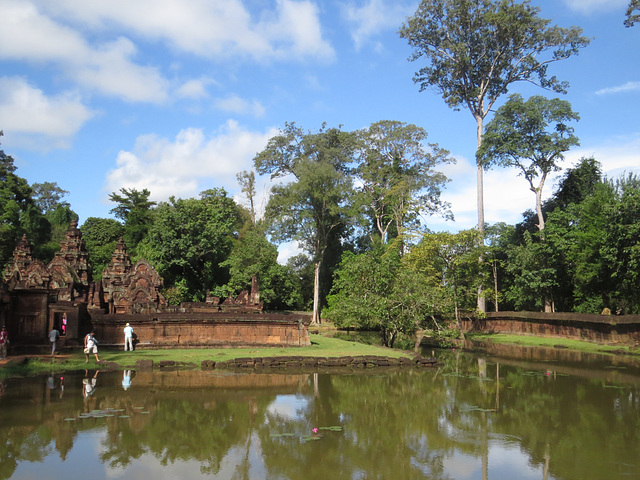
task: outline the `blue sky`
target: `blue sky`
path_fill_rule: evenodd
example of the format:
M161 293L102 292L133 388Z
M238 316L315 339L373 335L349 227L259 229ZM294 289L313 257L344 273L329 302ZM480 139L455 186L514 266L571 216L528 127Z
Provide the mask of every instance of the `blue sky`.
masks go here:
M89 216L107 217L112 206L107 195L122 188L149 188L155 201L165 200L171 195L187 199L208 188L223 187L232 195L237 195L236 172L251 169L253 157L288 120L313 131L326 122L352 131L384 119L413 123L429 131L429 140L449 150L458 162L443 169L450 179L443 197L452 204L455 222L425 218L430 229L455 231L476 225L475 123L469 111L449 109L436 91L419 92L411 77L422 64L408 61L412 49L396 32L406 17L414 12L419 2L400 0L106 0L0 0L0 130L5 130L1 148L14 157L20 175L31 183L52 181L70 192L66 199L84 222ZM550 73L571 84L567 98L582 118L575 126L582 145L566 155L566 167L586 155L594 155L610 177L640 167L640 24L628 29L622 25L628 0L534 0L543 17L560 26L580 25L593 42L577 56L551 66ZM534 196L516 170L492 170L485 174L486 221L518 223L524 210L534 207ZM510 90L525 95L552 93L521 83ZM259 203L267 202L268 179L261 179ZM553 191L553 179L546 184L545 197Z

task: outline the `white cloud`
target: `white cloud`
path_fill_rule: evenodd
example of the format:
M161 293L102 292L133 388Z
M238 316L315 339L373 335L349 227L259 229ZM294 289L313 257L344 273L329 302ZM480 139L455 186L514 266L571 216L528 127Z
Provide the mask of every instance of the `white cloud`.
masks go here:
M122 37L92 52L92 56L81 63L70 65L73 79L81 85L107 95L118 97L126 101L159 103L167 100L169 83L156 68L139 66L131 62L128 57L132 56L135 52L135 47L131 41Z
M346 19L352 26L352 31L351 35L355 44L356 49L360 49L364 43L382 31L392 29L397 29L404 19L415 11L415 5L410 6L393 0L368 0L359 7L353 1L343 7L343 14Z
M0 11L2 11L2 27L0 31L0 58L24 60L35 62L49 62L64 61L70 58L85 56L87 48L81 36L70 28L58 24L41 14L31 2L17 0L0 0Z
M306 1L277 0L279 18L275 23L264 25L264 30L271 37L281 44L277 51L279 57L286 58L291 53L300 58L310 55L316 58L330 60L334 58L334 50L327 41L323 41L318 9L314 3Z
M236 95L231 95L227 97L218 99L214 102L215 108L228 113L253 115L255 117L260 117L264 114L265 110L261 103L256 100L251 101L241 98Z
M116 168L108 172L105 183L105 191L110 192L124 188L150 189L152 200L159 201L166 200L173 195L180 198L196 197L203 189L223 186L227 188L237 184L236 173L245 170L251 170L253 157L266 146L267 140L278 132L274 129L262 133L249 131L239 126L235 121L230 120L212 135L208 137L201 129L191 128L181 130L173 141L153 135L145 135L138 137L133 151L122 151L118 154Z
M317 7L310 1L276 0L275 9L251 13L240 0L211 1L207 0L191 0L187 2L177 2L173 0L111 0L107 2L88 2L84 0L59 0L52 2L45 0L34 0L50 14L74 23L79 28L107 31L113 28L124 28L133 35L152 40L163 40L178 50L191 53L205 58L246 56L263 61L275 58L290 59L292 55L298 58L331 59L334 55L333 47L322 37Z
M576 11L587 14L604 10L613 10L627 6L630 0L564 0L568 7Z
M496 168L485 172L483 185L484 193L485 222L492 224L498 222L516 223L520 220L522 211L535 208L535 196L529 189L526 180L518 176L515 169ZM431 230L438 231L442 230L455 231L472 228L478 224L477 205L477 169L474 161L463 158L457 158L457 163L453 165L442 165L441 170L451 179L443 193L442 198L451 204L451 208L455 218L455 222L447 221L440 217L430 217L426 218L426 224ZM547 182L544 192L550 191L549 182Z
M186 98L197 99L208 98L209 96L207 89L208 84L214 83L211 79L202 78L200 79L193 79L186 82L180 86L177 90L177 95L181 98Z
M303 253L305 253L300 247L297 242L287 242L279 245L278 250L278 256L277 261L279 264L286 265L291 258Z
M587 145L579 149L573 150L567 156L568 163L575 164L583 157L592 157L601 163L603 173L609 178L616 178L625 173L625 172L640 171L640 131L634 135L623 137L616 137L599 144Z
M542 198L547 199L554 193L558 182L568 168L575 167L581 158L594 157L602 166L602 173L609 178L616 178L630 172L640 173L640 132L630 136L611 138L601 143L589 145L568 152L562 165L564 170L550 175L545 184ZM484 173L484 195L485 219L487 223L505 222L511 224L521 222L523 211L535 209L535 196L529 189L528 184L523 177L519 176L517 170L512 168L497 168ZM455 218L455 222L447 222L438 217L429 217L424 221L428 227L435 231L445 230L454 232L475 227L477 223L477 194L475 162L458 157L456 164L442 165L442 171L452 180L443 193L443 200L450 202Z
M94 46L89 44L78 32L45 16L29 1L0 0L0 8L3 14L3 25L0 31L0 59L23 60L39 65L55 65L63 76L90 90L124 99L128 101L161 102L167 98L168 83L154 67L136 65L131 59L138 51L132 42L124 37Z
M52 96L48 96L40 90L30 85L24 79L17 77L0 77L0 124L5 131L25 140L20 142L29 147L28 137L33 139L33 135L46 137L45 142L51 142L57 146L65 146L69 139L95 114L83 104L79 94L72 92L66 92Z
M640 91L640 81L630 81L618 86L604 88L596 91L596 95L603 95L630 92Z

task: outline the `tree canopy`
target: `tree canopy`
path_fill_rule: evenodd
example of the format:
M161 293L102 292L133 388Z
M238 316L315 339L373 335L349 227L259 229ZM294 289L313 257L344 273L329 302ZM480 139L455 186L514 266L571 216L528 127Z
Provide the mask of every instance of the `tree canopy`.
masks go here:
M313 321L320 323L321 294L320 281L321 268L325 254L332 241L346 235L349 220L354 214L350 200L352 193L352 179L347 173L357 143L354 133L324 126L317 132L306 132L292 123L287 123L280 133L270 139L265 149L256 155L254 162L257 171L262 174L270 174L272 179L287 176L293 179L287 183L280 183L273 186L266 210L266 217L270 223L270 233L276 241L295 241L312 256L315 266Z
M135 249L145 236L152 222L153 208L157 203L148 199L152 193L146 188L140 191L134 188L130 189L124 188L120 188L120 194L114 193L109 194L109 199L117 205L109 211L116 217L124 222L125 230L124 239L128 246Z
M409 226L416 227L420 224L420 217L423 213L430 214L440 213L451 218L448 206L441 198L441 193L447 180L446 176L435 168L443 164L455 162L446 150L442 149L436 144L426 144L427 132L418 126L389 120L374 123L370 126L357 132L360 143L356 156L354 173L357 179L359 198L365 210L365 215L371 224L369 231L371 238L374 232L383 243L387 243L389 235L396 236Z
M400 27L399 34L415 49L410 61L426 60L428 64L417 71L413 81L419 84L421 92L434 86L449 106L457 110L462 106L468 108L476 121L477 148L481 146L484 129L484 120L500 97L508 92L509 87L516 82L529 82L546 89L565 93L568 83L548 75L548 65L572 56L589 43L579 27L563 28L549 25L551 21L539 17L539 8L533 7L528 0L517 2L513 0L422 0L416 12ZM483 238L485 224L484 215L483 166L477 163L477 198L478 228ZM478 309L483 312L485 308L481 287L478 289Z
M49 242L51 235L51 225L46 219L33 198L33 190L25 179L16 175L16 169L13 158L0 149L0 261L3 266L11 257L15 247L23 235L27 235L28 239L34 244L39 246Z
M630 0L626 13L626 18L623 24L627 27L632 27L636 22L640 22L640 0Z
M220 265L229 255L241 224L241 219L236 203L229 197L224 189L210 189L201 193L199 198L182 199L170 198L168 202L162 202L157 206L154 216L154 221L139 249L139 253L153 263L168 285L176 286L185 300L203 301L207 290L212 290L214 294L228 281L228 271Z
M560 163L565 152L579 144L573 128L567 122L580 119L578 115L572 111L570 103L556 98L551 100L541 96L534 96L525 101L519 94L513 94L504 105L499 108L494 117L486 127L483 143L478 151L478 162L486 167L494 163L504 166L516 167L529 184L529 188L536 195L536 209L538 216L538 229L544 230L544 217L542 209L542 193L548 174L561 170Z

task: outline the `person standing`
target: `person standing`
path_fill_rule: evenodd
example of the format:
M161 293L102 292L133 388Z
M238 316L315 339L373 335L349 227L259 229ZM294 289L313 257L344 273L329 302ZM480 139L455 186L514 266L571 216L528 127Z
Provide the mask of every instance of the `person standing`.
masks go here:
M133 328L129 325L131 324L127 323L124 329L124 336L125 340L124 351L133 351Z
M7 353L7 346L9 342L8 333L4 325L0 331L0 358L2 359L6 359Z
M84 352L86 356L86 363L88 363L90 354L93 353L98 364L100 361L98 357L98 352L97 345L98 343L94 336L94 332L92 331L86 335L84 339Z
M57 329L53 328L49 333L49 340L51 344L51 355L53 356L55 353L57 340L61 337Z

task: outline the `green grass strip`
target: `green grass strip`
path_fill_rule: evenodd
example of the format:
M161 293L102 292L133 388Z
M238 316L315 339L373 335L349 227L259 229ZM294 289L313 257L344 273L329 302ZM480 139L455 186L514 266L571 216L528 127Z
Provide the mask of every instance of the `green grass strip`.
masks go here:
M620 354L620 353L640 356L640 349L624 345L606 345L580 340L569 339L554 337L541 337L530 335L522 335L495 333L495 334L474 333L465 335L468 340L473 340L503 344L519 345L533 347L562 348L589 353L612 354Z
M22 363L11 362L0 368L0 378L15 376L25 376L100 368L101 364L112 362L116 363L123 369L134 369L138 360L151 360L155 363L163 361L173 361L181 363L192 363L199 367L203 361L208 360L219 362L245 357L272 357L289 356L336 357L374 355L396 358L413 356L411 352L331 338L318 335L311 335L312 345L303 347L263 347L229 348L198 348L182 349L178 348L142 349L131 352L104 349L99 351L100 364L96 364L93 354L85 364L85 356L80 348L74 353L52 357L45 355L30 358L28 362Z

